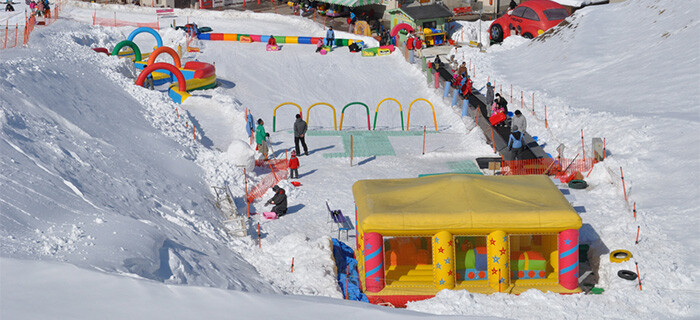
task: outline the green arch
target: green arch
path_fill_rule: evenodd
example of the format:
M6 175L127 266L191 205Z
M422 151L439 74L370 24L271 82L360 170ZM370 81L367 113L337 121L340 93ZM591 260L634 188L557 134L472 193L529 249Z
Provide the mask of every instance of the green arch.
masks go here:
M141 61L142 57L141 52L138 46L133 42L128 40L125 40L118 43L113 50L111 55L118 55L119 51L124 47L127 46L133 49L134 51L135 57L135 61Z
M346 105L345 105L341 111L340 130L342 130L343 121L344 117L344 112L346 108L352 105L361 105L365 107L366 109L367 114L367 118L368 130L371 130L370 123L370 113L369 108L365 103L359 102L352 102Z

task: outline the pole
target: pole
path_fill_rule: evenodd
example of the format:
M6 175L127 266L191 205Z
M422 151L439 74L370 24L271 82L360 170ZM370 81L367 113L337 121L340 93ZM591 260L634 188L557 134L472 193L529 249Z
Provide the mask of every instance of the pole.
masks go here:
M354 136L350 135L350 165L352 168L353 152L353 137Z
M535 96L533 91L532 96L532 112L533 116L535 115L535 111L534 96Z
M583 158L584 162L586 158L585 155L585 145L584 140L583 129L581 129L581 133L582 149Z
M603 155L603 160L605 160L606 156L606 138L604 138L604 142Z
M512 104L513 100L513 90L512 85L511 83L510 90L510 101Z
M639 237L640 231L640 226L638 226L636 238L635 243L635 245L638 244Z
M193 138L196 142L197 139L196 138L196 132L194 124L192 128L193 132Z
M524 94L522 90L521 91L521 109L525 108L523 107L524 103Z
M495 145L495 142L493 130L493 126L491 126L492 145L494 152L495 153L497 153Z
M259 221L257 225L258 229L258 240L259 248L261 248L261 236L260 225Z
M116 12L114 12L114 26L117 27L117 23Z
M639 284L640 291L642 291L642 287L640 274L639 271L638 264L635 260L635 264L637 273L637 277Z
M248 200L248 196L247 179L247 171L244 167L244 179L245 189L246 199L247 215L249 219L250 217L250 204Z
M7 36L9 25L9 20L6 20L6 25L4 41L4 48L2 49L6 49L7 47L7 38L8 34Z
M621 178L623 186L623 190L625 201L627 201L626 189L625 184L623 172L622 167L620 167L621 174Z
M17 45L17 39L18 29L18 25L16 22L15 36L14 40L14 44L13 47L16 47Z
M545 111L545 126L546 130L548 127L547 114L547 110L546 103L544 107Z
M345 286L346 292L346 300L349 300L349 265L346 265L346 288Z
M292 259L291 269L291 273L295 272L294 271L294 256Z
M423 143L423 149L422 153L423 155L425 154L425 150L426 134L426 126L424 126Z
M635 219L636 221L636 214L637 216L636 207L636 202L634 202L633 209L633 216Z

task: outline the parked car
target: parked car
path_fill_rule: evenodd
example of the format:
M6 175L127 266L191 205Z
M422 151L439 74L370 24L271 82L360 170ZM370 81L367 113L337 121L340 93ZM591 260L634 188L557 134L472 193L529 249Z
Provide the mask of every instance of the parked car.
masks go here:
M543 33L547 30L555 26L565 19L569 14L563 6L555 2L548 0L530 0L522 3L499 18L492 23L489 29L490 39L494 42L500 42L504 39L512 34L517 34L529 39L533 38Z

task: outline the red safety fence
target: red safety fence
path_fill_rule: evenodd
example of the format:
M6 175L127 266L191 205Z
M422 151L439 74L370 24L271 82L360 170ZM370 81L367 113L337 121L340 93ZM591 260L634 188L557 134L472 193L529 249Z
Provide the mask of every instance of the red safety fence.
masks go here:
M560 177L567 176L577 172L585 173L586 172L593 168L594 163L593 159L567 159L561 158L557 159L549 158L545 158L541 159L501 161L501 171L502 175L537 175L541 174L554 175L559 178Z
M159 31L159 21L157 20L154 22L138 22L122 20L117 19L117 13L115 12L113 17L108 18L98 17L96 15L96 9L93 16L93 25L97 25L113 27L133 26L134 27L148 27Z

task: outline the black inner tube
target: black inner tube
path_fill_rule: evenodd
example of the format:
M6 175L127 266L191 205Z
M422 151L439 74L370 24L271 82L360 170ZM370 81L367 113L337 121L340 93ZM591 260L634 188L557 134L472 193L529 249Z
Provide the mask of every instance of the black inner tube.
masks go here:
M627 253L623 252L618 252L613 255L613 256L618 259L623 259L627 257L628 255Z
M629 270L619 270L618 273L617 273L620 278L627 280L633 280L637 279L637 274Z
M583 189L587 188L588 185L587 184L584 180L573 180L568 183L568 185L569 187L575 189Z

